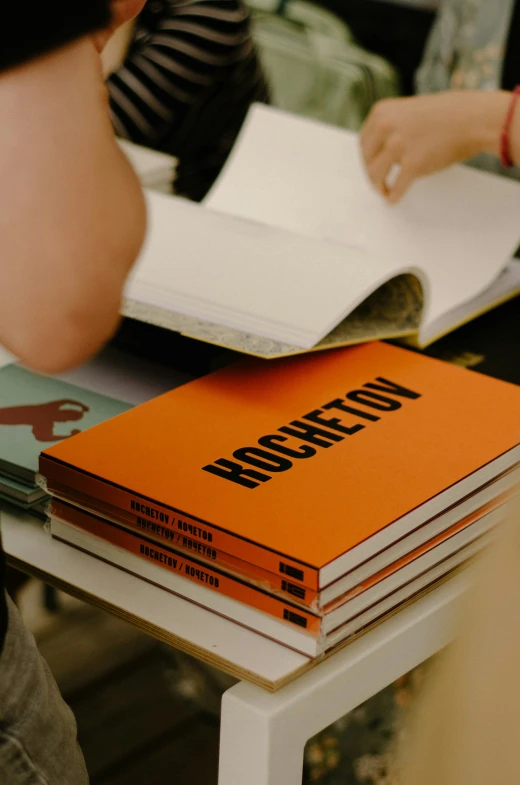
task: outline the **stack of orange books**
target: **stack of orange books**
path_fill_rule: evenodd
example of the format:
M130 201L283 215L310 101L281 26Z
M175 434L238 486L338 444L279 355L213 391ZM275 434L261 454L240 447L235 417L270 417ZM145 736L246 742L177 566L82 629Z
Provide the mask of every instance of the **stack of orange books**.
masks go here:
M516 491L520 458L520 387L379 342L352 348L270 362L247 360L196 380L42 452L39 469L51 499L51 528L53 536L158 586L181 596L313 658L366 629L451 574L479 550L503 516L507 501Z

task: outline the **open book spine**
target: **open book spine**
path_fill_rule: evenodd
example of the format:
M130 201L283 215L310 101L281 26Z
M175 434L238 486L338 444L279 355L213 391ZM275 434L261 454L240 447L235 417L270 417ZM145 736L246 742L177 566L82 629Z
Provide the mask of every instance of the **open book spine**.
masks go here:
M84 514L76 520L74 527L97 537L153 563L170 572L176 573L184 578L272 616L278 620L297 627L308 634L318 638L321 634L321 618L300 607L288 603L279 598L229 575L210 567L203 563L186 557L149 539L134 534L120 527L95 517Z
M304 564L219 528L210 523L193 518L183 512L164 506L157 501L146 498L92 476L84 474L43 454L40 457L40 472L43 477L43 484L49 494L61 496L63 487L68 488L66 499L75 505L90 508L104 517L111 517L117 510L117 520L131 524L140 516L160 522L164 527L184 533L195 541L210 545L214 548L276 575L282 576L296 585L302 585L318 592L319 572L317 568Z
M127 529L168 547L182 556L194 557L199 561L214 567L270 593L275 594L292 603L297 604L312 611L318 611L318 592L302 585L293 583L284 576L269 572L217 549L211 544L199 542L181 530L173 528L139 515L131 516L132 520L123 521L112 511L103 513L88 507L89 500L79 508L68 503L71 491L60 487L59 492L60 498L56 495L51 502L50 515L75 526L81 526L83 521L88 519L89 514L99 516L111 523Z

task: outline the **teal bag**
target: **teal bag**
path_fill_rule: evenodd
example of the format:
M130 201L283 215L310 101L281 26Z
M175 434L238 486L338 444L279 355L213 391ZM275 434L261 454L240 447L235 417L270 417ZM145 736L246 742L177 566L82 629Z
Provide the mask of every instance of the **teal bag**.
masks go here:
M356 43L348 27L333 14L306 0L246 0L251 13L253 38L262 64L270 84L273 104L287 111L309 117L352 130L358 130L375 102L380 99L399 95L400 89L398 74L391 64L384 59L365 50Z

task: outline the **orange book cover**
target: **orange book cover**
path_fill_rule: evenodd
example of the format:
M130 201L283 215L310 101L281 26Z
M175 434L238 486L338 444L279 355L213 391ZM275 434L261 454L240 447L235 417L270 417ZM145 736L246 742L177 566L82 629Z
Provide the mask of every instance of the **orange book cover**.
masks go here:
M73 528L78 528L155 564L169 571L177 573L185 578L270 615L279 620L296 626L303 631L318 638L321 633L321 621L318 616L299 606L294 605L276 596L196 560L190 558L149 539L130 532L121 527L76 509L73 522L67 521Z
M46 450L40 458L40 470L51 492L55 481L113 506L150 516L169 515L171 524L199 539L211 536L214 547L274 572L294 571L301 582L312 586L312 575L323 574L322 586L429 519L517 463L520 457L520 387L380 342L351 348L269 362L246 360L190 383Z

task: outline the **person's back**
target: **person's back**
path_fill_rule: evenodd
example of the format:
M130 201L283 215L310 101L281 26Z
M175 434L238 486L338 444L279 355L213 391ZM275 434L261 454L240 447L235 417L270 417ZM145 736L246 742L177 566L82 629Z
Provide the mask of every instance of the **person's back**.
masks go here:
M112 26L141 10L139 0L73 0L49 0L34 4L6 3L0 11L2 42L0 49L0 261L0 342L30 367L45 372L56 372L86 360L107 340L117 324L124 281L143 241L145 225L144 201L137 179L114 139L99 53ZM11 785L31 785L36 782L57 785L85 785L89 780L77 743L75 722L12 602L4 594L4 555L0 546L0 780Z

